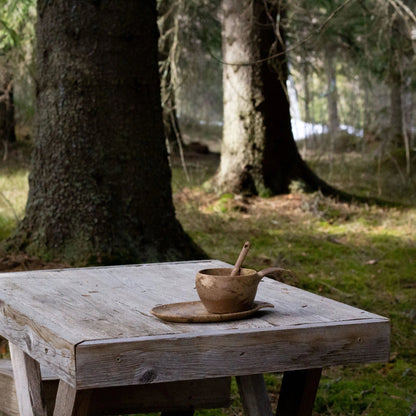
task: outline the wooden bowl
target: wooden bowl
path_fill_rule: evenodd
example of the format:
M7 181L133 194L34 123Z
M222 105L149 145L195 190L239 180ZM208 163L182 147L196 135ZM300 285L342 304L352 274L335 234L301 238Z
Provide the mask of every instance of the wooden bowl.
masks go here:
M232 268L214 268L199 271L196 276L196 288L201 301L209 313L232 313L244 311L250 309L253 305L257 290L258 284L261 278L255 270L242 268L239 275L235 276L231 276Z

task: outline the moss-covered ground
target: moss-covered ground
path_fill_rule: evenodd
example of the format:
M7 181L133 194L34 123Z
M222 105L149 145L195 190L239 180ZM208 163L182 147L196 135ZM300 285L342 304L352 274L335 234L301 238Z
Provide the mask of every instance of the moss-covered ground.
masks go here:
M416 192L415 179L407 178L398 163L373 157L364 157L356 153L338 154L334 156L332 169L325 157L318 158L309 152L308 159L317 172L340 188L363 195L371 195L402 202L407 207L393 208L339 203L318 193L305 194L298 184L294 184L292 194L265 198L243 198L228 194L220 195L206 191L204 183L215 171L219 158L212 155L186 155L188 180L179 161L172 159L174 200L178 217L185 229L210 257L234 263L244 241L249 240L253 244L245 265L258 269L276 265L295 270L297 279L288 283L325 296L389 317L392 327L390 362L383 363L330 368L324 370L313 414L333 416L356 415L416 416ZM5 238L12 230L18 217L23 215L25 198L27 191L27 165L21 162L4 162L0 169L0 239ZM228 409L198 411L197 416L242 415L236 387L233 382L233 405ZM281 374L268 374L266 379L272 401L276 404L281 378Z

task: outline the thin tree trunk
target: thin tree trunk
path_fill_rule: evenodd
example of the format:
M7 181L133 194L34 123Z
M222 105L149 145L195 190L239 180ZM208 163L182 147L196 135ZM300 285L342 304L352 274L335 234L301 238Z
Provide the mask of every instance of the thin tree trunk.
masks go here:
M121 0L114 2L79 2L69 3L63 0L38 2L37 45L37 63L38 73L34 147L29 194L25 217L17 233L8 244L32 254L48 258L58 258L79 264L99 264L159 261L181 259L200 258L203 254L183 231L175 216L170 183L171 177L164 138L158 72L156 9L156 1L136 2Z
M306 157L307 147L307 142L314 138L309 135L309 123L311 122L310 111L310 102L309 77L309 63L306 57L306 52L307 51L303 50L304 58L302 65L302 73L303 77L302 77L304 97L304 120L306 124L305 135L303 150L303 157Z
M327 79L327 96L328 118L329 147L330 174L332 174L334 154L335 152L335 143L339 134L340 126L338 111L338 98L336 78L335 53L336 51L334 47L328 47L325 51L325 63Z
M403 126L403 104L402 99L403 75L401 70L402 64L402 60L404 59L402 47L398 39L400 40L404 22L402 18L392 11L392 18L390 38L390 48L388 81L390 89L390 145L394 147L404 147Z
M403 147L404 142L403 137L403 122L402 99L402 79L401 74L397 70L393 70L395 73L391 73L390 80L390 143L395 147Z
M7 63L0 62L1 67L0 68L0 139L3 143L4 151L3 156L3 160L7 159L8 147L8 143L16 141L15 128L14 110L13 87L13 80L12 75L7 66Z

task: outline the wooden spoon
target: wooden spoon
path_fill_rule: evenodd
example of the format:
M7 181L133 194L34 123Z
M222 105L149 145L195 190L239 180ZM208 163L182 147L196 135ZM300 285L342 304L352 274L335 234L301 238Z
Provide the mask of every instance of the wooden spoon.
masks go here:
M249 241L246 241L235 264L235 265L231 272L231 276L236 276L240 274L240 272L241 266L249 250L250 246L250 245Z

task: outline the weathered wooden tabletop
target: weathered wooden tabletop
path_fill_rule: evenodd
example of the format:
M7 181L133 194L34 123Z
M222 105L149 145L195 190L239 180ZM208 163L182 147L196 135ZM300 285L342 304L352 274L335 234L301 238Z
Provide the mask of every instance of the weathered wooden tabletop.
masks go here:
M24 272L0 274L0 334L76 389L163 382L314 368L353 363L384 361L388 360L390 328L388 319L266 278L260 283L256 299L274 304L274 309L266 309L245 320L216 323L191 324L163 322L149 312L155 305L198 300L194 283L196 271L204 268L228 266L220 261L204 261Z

